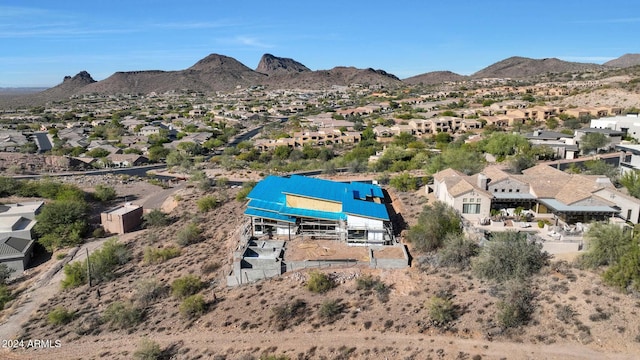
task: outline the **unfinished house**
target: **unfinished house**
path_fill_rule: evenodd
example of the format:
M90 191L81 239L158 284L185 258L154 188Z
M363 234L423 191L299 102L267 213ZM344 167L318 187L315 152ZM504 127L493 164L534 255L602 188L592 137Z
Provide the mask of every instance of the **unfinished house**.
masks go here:
M247 196L250 200L244 213L251 219L251 236L284 236L290 239L294 237L332 239L345 241L351 244L390 244L393 240L393 232L382 189L378 186L359 182L345 183L293 175L288 177L269 176L260 182Z
M135 230L142 222L143 209L142 206L126 203L125 205L117 207L108 211L101 213L101 224L106 232L114 234L123 234Z

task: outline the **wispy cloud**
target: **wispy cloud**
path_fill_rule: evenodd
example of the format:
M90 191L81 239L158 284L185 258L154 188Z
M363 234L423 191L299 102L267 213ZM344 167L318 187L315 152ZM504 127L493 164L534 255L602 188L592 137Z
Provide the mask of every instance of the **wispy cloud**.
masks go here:
M222 42L228 44L237 45L254 48L263 49L273 48L276 46L264 42L257 37L243 35L239 35L234 37L230 38L223 39Z

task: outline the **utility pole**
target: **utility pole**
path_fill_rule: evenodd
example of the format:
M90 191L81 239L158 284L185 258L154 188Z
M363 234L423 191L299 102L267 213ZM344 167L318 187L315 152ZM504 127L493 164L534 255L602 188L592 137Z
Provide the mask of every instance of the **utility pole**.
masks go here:
M88 248L85 248L86 252L87 273L88 279L88 284L90 288L92 285L91 277L90 264L89 257Z

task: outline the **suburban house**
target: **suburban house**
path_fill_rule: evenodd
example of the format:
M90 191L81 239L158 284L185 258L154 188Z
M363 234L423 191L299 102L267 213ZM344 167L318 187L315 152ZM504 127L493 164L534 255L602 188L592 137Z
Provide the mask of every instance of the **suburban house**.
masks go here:
M287 177L269 176L257 184L247 197L250 200L244 213L251 219L251 231L253 236L268 235L279 235L289 237L300 235L304 237L342 240L350 244L390 244L393 240L393 232L382 189L376 185L357 182L346 183L295 175Z
M624 116L619 116L609 117L597 119L592 119L590 123L590 128L606 129L610 129L624 132L627 135L637 140L640 140L640 114L628 114Z
M615 150L622 152L620 163L620 169L623 174L628 171L640 170L640 145L632 144L619 144L615 146Z
M39 200L35 202L30 202L4 205L0 205L0 263L6 264L9 268L15 270L15 275L20 275L27 267L32 255L33 247L35 243L32 236L32 230L36 223L35 216L39 213L45 203Z
M595 133L603 134L608 141L606 145L598 149L606 151L613 150L617 144L620 144L624 135L624 131L615 130L607 128L584 128L575 130L574 139L576 143L580 144L582 137L586 135L586 134Z
M558 219L570 224L595 220L604 220L615 216L635 224L640 223L640 201L617 190L606 176L594 175L568 174L543 163L523 171L521 175L510 174L497 166L488 166L481 173L469 176L452 169L447 169L434 174L434 182L426 188L428 192L433 191L437 200L444 202L458 210L465 219L472 221L479 221L490 217L492 210L513 209L520 207L531 212L538 217Z
M143 210L142 206L131 204L133 203L127 203L123 205L101 213L101 224L106 232L114 234L123 234L135 230L142 222Z
M572 136L563 133L550 131L537 130L535 131L524 135L532 146L547 146L554 151L555 158L566 159L575 159L579 153L579 149Z

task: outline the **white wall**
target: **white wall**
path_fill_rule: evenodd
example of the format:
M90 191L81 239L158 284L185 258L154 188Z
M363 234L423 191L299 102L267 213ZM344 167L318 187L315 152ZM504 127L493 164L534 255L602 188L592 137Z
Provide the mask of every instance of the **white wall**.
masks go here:
M384 224L382 220L379 220L361 217L356 216L352 215L347 215L347 226L349 229L353 228L357 228L378 229L384 229Z

